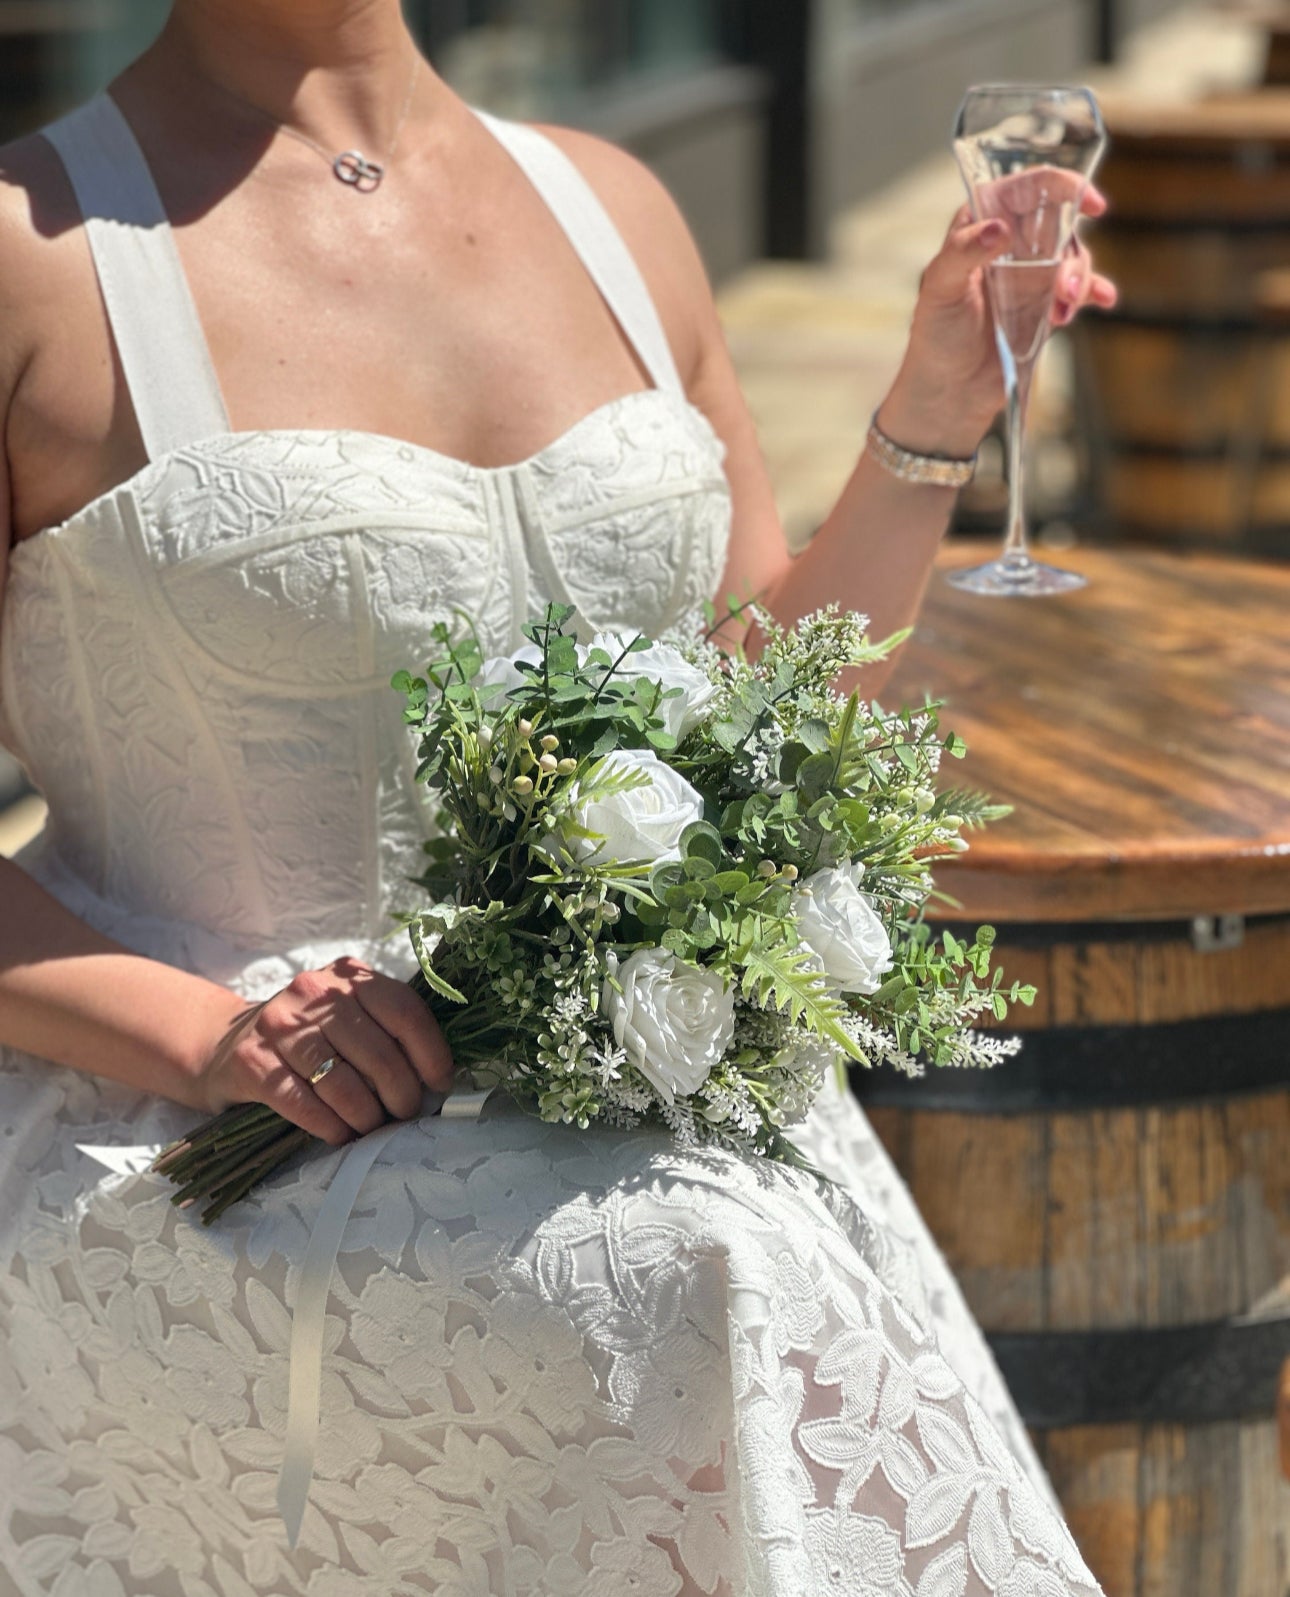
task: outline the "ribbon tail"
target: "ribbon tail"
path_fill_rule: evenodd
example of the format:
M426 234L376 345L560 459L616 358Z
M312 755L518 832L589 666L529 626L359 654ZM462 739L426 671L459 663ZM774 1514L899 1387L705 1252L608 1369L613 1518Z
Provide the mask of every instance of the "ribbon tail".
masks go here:
M277 1504L293 1551L296 1547L313 1476L319 1417L325 1311L333 1272L343 1235L361 1187L383 1145L403 1126L397 1121L352 1144L328 1187L309 1240L294 1304L290 1350L288 1408L284 1456L277 1487Z
M118 1175L133 1175L146 1172L165 1144L121 1146L104 1146L84 1144L76 1144L76 1150L112 1173Z
M352 1144L329 1184L312 1231L300 1275L293 1312L289 1362L288 1409L284 1456L279 1475L276 1501L293 1551L297 1544L315 1467L326 1307L332 1276L343 1235L363 1183L384 1144L406 1123L394 1122ZM492 1090L451 1092L442 1102L438 1111L444 1118L477 1119Z

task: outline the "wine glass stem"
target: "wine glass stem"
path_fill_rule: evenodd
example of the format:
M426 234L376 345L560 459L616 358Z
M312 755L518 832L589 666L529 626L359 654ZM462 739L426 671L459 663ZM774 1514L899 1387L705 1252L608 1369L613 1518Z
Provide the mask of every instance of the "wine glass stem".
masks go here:
M1023 566L1029 563L1024 493L1025 431L1034 361L1008 362L1007 413L1008 455L1008 526L1002 557L1004 564L1011 566Z

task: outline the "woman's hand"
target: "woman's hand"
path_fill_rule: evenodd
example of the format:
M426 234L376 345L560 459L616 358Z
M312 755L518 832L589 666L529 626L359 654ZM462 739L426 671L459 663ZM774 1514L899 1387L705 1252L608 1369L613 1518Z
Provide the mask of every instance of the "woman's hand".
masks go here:
M453 1065L446 1042L426 1006L406 984L379 973L356 959L342 957L323 969L300 973L277 995L243 1015L216 1044L199 1074L199 1087L211 1114L239 1102L262 1102L293 1123L331 1144L340 1144L378 1128L387 1118L408 1119L420 1112L424 1087L445 1091L452 1081ZM337 1061L324 1078L311 1086L310 1079L329 1058Z
M879 426L896 442L916 452L970 457L1003 402L1003 385L985 279L987 265L1010 248L1014 228L1004 215L976 223L965 205L955 217L943 245L923 275L904 363L879 413ZM1077 240L1059 274L1052 318L1054 325L1066 326L1086 303L1109 309L1116 301L1115 285L1094 271L1086 248ZM1106 210L1106 200L1091 186L1083 194L1081 213L1095 218Z

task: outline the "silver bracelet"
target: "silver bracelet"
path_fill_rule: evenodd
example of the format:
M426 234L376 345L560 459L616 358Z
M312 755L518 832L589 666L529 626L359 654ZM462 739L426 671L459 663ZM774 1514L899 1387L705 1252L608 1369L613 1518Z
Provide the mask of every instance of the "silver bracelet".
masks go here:
M868 432L866 444L869 453L889 473L900 480L914 484L959 489L971 481L976 467L977 457L975 453L968 459L915 453L895 443L879 428L875 414Z

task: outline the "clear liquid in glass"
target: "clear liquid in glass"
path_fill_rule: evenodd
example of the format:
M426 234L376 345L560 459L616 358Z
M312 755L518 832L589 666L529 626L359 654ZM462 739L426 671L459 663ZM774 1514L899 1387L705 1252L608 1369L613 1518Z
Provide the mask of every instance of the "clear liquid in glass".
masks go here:
M1060 273L1075 249L1075 228L1088 184L1106 142L1096 101L1088 89L1053 85L999 84L970 88L956 120L953 147L977 221L1001 219L1009 226L1009 248L986 273L1007 397L1009 445L1009 506L1007 535L1001 557L982 566L950 573L948 580L957 586L988 595L1036 595L1062 592L1084 585L1082 576L1035 561L1029 553L1024 515L1023 452L1025 420L1034 367L1048 336Z

